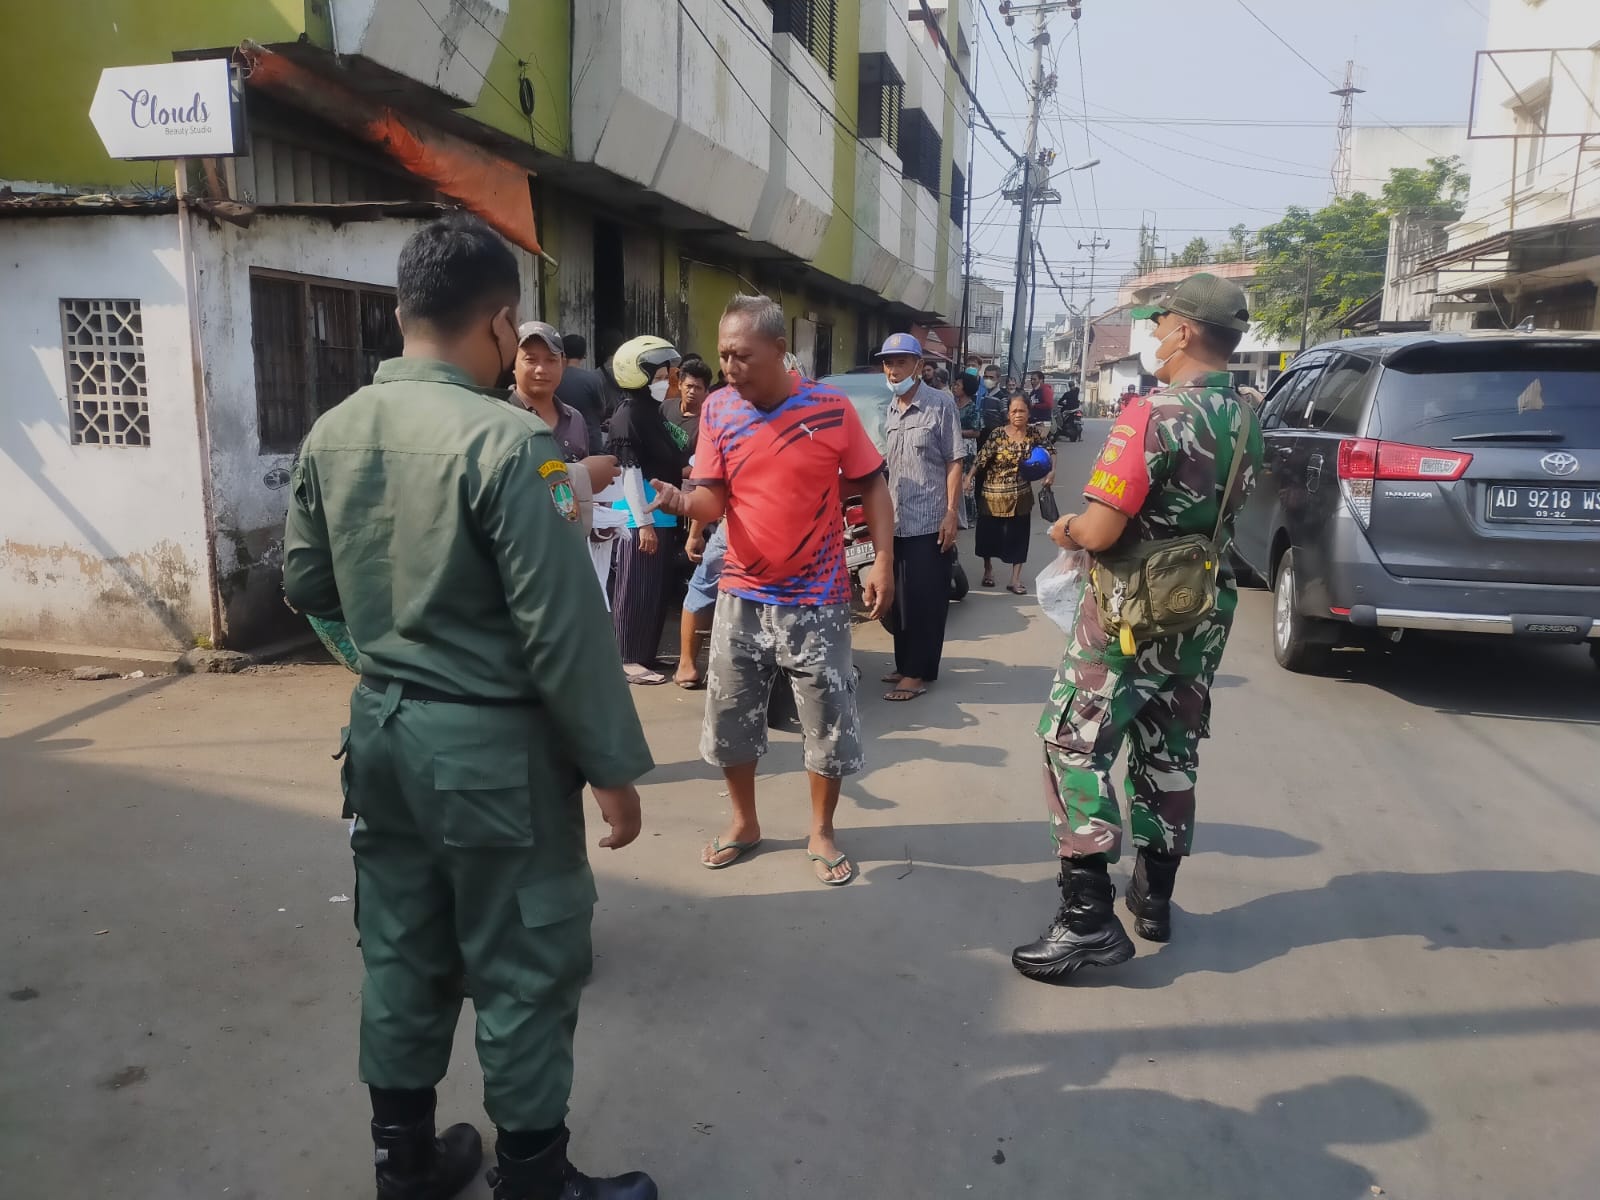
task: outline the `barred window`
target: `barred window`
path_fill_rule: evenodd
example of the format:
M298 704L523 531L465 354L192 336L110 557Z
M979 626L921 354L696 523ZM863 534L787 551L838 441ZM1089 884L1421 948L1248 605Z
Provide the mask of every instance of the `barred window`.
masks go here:
M135 299L61 299L60 304L72 445L148 447L150 443L148 394L140 302Z
M878 138L893 146L898 146L901 109L903 105L903 84L881 84L863 80L858 86L858 133L863 138Z
M392 290L338 281L251 271L252 344L254 353L260 450L264 453L294 452L317 417L372 380L379 361L399 353L400 334L394 314L395 296Z
M830 79L835 77L837 61L837 0L768 0L774 12L774 33L790 33L825 70Z
M904 111L899 132L898 147L904 177L919 183L936 197L940 192L942 141L927 113L919 108Z

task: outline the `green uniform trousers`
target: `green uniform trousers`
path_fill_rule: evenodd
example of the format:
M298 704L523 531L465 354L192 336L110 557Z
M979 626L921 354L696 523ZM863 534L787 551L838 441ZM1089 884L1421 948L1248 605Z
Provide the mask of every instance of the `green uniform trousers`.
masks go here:
M352 698L342 777L349 809L358 817L352 835L356 874L357 922L365 968L361 1016L360 1079L371 1086L400 1089L432 1088L445 1076L464 992L477 1009L476 1040L488 1116L503 1130L546 1130L564 1122L573 1074L573 1045L581 988L592 967L590 925L596 893L586 857L580 777L542 726L540 707L495 707L401 699L399 684L383 692L357 686Z
M1134 844L1160 852L1185 855L1192 849L1199 741L1209 734L1210 688L1224 651L1237 601L1235 589L1220 588L1216 613L1192 631L1147 643L1130 656L1104 635L1093 612L1083 612L1062 660L1037 730L1045 742L1045 793L1057 855L1068 858L1102 854L1114 863L1121 854L1122 817L1110 774L1125 737L1128 742L1127 793Z

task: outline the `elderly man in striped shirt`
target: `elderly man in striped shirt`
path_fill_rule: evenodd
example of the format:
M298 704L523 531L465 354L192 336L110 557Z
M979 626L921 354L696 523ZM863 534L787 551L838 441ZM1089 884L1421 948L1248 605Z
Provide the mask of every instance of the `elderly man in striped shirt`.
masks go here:
M894 620L895 669L883 681L893 685L883 698L895 702L906 702L924 694L927 684L937 679L942 654L963 482L963 442L957 406L951 394L921 381L922 349L916 337L903 332L888 337L878 354L891 395L884 426L889 483L895 511L894 551L896 578Z

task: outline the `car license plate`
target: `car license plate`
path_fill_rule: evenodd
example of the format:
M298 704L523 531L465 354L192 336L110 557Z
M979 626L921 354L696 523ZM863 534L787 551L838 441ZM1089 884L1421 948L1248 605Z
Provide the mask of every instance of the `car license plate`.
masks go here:
M845 558L847 568L853 569L873 562L876 556L874 544L870 540L855 543L846 547Z
M1487 515L1490 520L1535 523L1557 523L1600 524L1600 486L1583 485L1534 486L1492 485L1489 490Z

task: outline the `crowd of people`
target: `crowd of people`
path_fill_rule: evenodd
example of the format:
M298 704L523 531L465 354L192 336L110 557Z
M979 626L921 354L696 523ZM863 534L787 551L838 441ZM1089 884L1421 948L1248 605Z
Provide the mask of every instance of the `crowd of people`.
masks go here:
M285 599L309 617L346 626L360 675L339 752L357 881L356 921L364 963L359 1074L369 1088L379 1196L445 1200L477 1176L484 1149L470 1124L436 1130L435 1105L464 996L473 997L486 1112L497 1127L495 1200L657 1200L657 1186L642 1172L592 1179L570 1163L566 1122L579 998L592 963L590 923L596 892L585 845L582 794L587 785L609 830L598 845L621 850L640 836L639 781L654 765L629 688L666 681L657 659L679 548L695 566L684 597L677 683L706 691L700 754L725 775L732 815L699 856L706 869L726 870L761 846L755 770L768 744L768 699L781 678L795 694L811 813L805 863L815 882L835 888L857 877L835 829L842 780L865 767L840 497L857 496L878 554L861 579L861 604L894 631L889 702L913 701L940 675L953 548L969 496L987 579L997 558L1020 593L1035 478L1049 485L1054 469L1026 393L962 373L957 402L910 334L893 334L878 350L887 403L881 451L846 395L805 376L787 352L785 312L767 296L734 295L718 325L718 374L654 334L621 343L600 374L582 365L587 346L541 322L519 323L517 259L481 221L455 214L420 229L401 251L396 288L404 351L314 425L293 471L284 564ZM1167 940L1173 879L1193 835L1195 757L1235 600L1226 572L1184 578L1197 603L1175 616L1175 588L1161 614L1125 605L1152 555L1212 547L1249 489L1261 454L1259 429L1220 371L1247 322L1242 291L1204 274L1179 285L1157 317L1154 373L1169 389L1123 415L1102 452L1082 509L1050 524L1055 544L1087 553L1116 587L1089 586L1039 726L1062 901L1047 931L1011 955L1022 974L1043 979L1127 960L1134 949L1114 911L1107 868L1121 853L1121 816L1109 771L1126 738L1137 867L1126 901L1142 938Z

